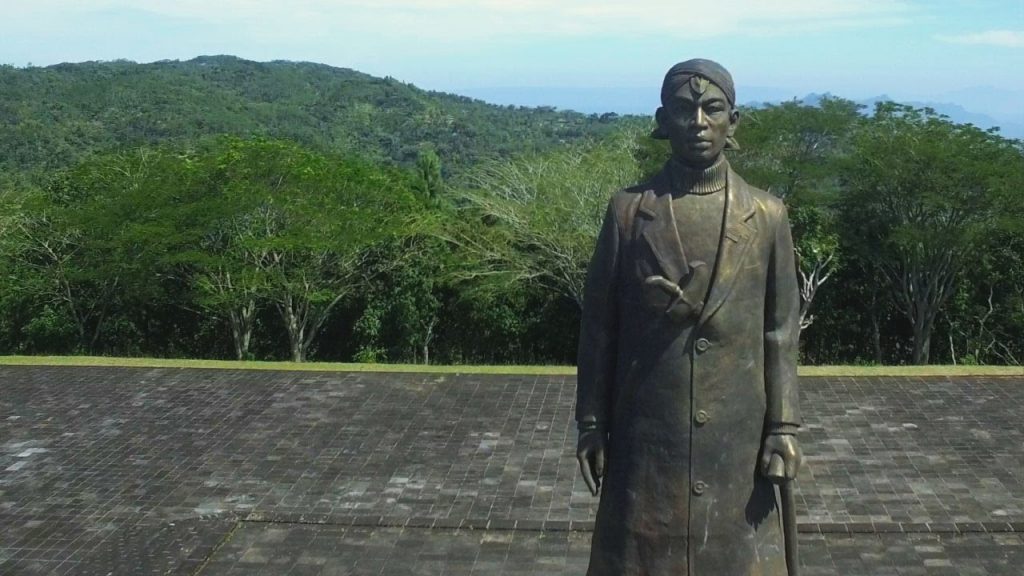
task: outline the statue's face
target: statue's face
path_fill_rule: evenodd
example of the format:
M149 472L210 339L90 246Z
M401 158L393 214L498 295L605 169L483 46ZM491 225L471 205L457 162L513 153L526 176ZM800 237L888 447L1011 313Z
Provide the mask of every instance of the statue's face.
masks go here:
M732 108L722 90L714 84L699 76L695 76L678 88L657 112L656 118L663 132L668 134L674 157L683 163L701 168L710 166L717 160L725 146L727 138L733 135L739 119L739 112Z

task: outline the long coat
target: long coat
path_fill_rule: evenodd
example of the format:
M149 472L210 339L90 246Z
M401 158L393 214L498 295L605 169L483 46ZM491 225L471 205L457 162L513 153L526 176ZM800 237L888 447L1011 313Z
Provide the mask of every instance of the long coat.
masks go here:
M587 274L578 362L577 421L599 423L608 433L608 460L593 538L588 576L785 576L786 570L778 497L773 484L758 472L758 458L766 430L773 425L799 426L796 366L799 296L791 235L785 207L776 197L749 185L729 169L723 230L706 302L698 319L680 323L664 313L670 297L643 289L643 279L655 274L676 280L685 270L685 230L677 230L672 217L670 179L666 170L649 183L619 192L611 200Z

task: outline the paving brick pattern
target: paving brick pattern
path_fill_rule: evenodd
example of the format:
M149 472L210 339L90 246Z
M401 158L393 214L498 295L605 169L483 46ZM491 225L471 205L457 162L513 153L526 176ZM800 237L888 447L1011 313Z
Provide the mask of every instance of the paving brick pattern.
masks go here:
M423 576L456 575L518 576L584 576L589 555L590 533L581 532L548 532L378 528L258 524L246 523L202 570L203 576L281 575L312 576ZM920 575L1019 576L1024 565L1024 534L984 534L958 535L907 534L892 536L868 534L850 536L810 534L801 537L802 571L803 576L916 576Z
M296 535L336 530L393 540L398 555L406 548L402 539L454 532L453 544L481 530L529 547L530 538L587 538L591 526L596 504L583 487L574 459L573 378L538 376L450 376L414 374L354 374L158 369L0 367L0 574L193 574L212 555L217 562L263 522L323 523L327 526L294 528ZM1024 376L1017 378L809 378L802 380L804 466L798 488L798 516L810 548L833 558L847 550L870 550L922 537L937 538L959 563L971 549L1014 550L1024 525ZM984 573L1000 574L997 564L968 564ZM563 562L572 564L575 553L566 551Z
M957 531L1006 530L1006 524L1024 521L1024 422L1024 378L839 378L807 379L801 381L806 428L800 435L807 463L799 480L803 520L818 523L842 523L855 530L898 523L908 530Z

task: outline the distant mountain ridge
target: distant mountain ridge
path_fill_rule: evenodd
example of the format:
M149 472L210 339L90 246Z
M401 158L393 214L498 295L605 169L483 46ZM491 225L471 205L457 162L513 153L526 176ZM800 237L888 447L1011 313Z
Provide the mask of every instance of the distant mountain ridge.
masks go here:
M548 106L587 113L607 113L652 115L658 104L658 90L656 86L633 87L509 87L467 88L459 92L478 99L503 105ZM1001 134L1007 137L1024 139L1024 103L1024 94L1003 90L979 88L971 91L954 92L949 95L990 110L991 113L976 112L961 104L938 101L897 101L920 108L929 107L959 123L970 123L985 129L998 126ZM741 104L753 107L793 100L815 106L823 97L834 95L810 93L802 97L779 88L739 86ZM866 106L866 111L870 113L877 101L894 100L884 95L854 101ZM984 98L988 92L999 98Z
M984 129L999 127L1001 134L1006 137L1020 139L1024 138L1024 123L1001 121L989 115L968 111L962 105L945 102L900 101L901 103L918 108L931 108L936 112L948 117L954 122L965 124L969 123ZM866 113L872 111L876 103L897 100L886 95L881 95L869 99L857 100L856 102L865 106ZM818 105L822 98L834 96L828 93L822 94L811 93L799 101L809 105Z
M589 137L599 137L627 123L647 125L657 105L657 90L640 87L618 88L519 88L489 93L485 90L465 90L466 96L425 90L389 77L381 78L348 69L307 62L254 62L231 56L202 56L186 61L165 61L143 64L126 61L94 62L23 68L0 65L0 172L46 175L93 153L173 142L188 144L213 135L262 136L290 139L315 150L357 154L372 160L412 165L423 147L436 149L447 176L459 175L482 160L544 150ZM923 103L959 122L969 122L984 128L999 124L1005 136L1024 138L1024 123L1007 122L951 104ZM964 93L1004 115L1014 113L1011 95L991 89ZM780 89L747 87L743 92L752 101L783 101L788 99ZM809 94L800 100L809 104L819 101L823 95ZM878 98L861 102L870 108Z
M359 154L370 159L411 165L425 145L436 149L447 173L456 173L486 158L540 150L611 131L621 119L543 108L504 107L461 96L424 90L391 78L379 78L348 69L306 62L254 62L231 56L203 56L187 61L165 61L143 64L126 61L94 62L23 68L0 66L0 171L47 173L95 152L174 142L188 143L216 134L286 138L317 150Z

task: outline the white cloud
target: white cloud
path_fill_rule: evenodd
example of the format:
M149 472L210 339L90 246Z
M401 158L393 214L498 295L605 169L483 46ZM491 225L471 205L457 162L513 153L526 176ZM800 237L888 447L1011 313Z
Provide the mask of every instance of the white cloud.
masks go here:
M938 39L945 42L961 44L976 45L982 45L1015 48L1024 48L1024 31L1016 30L992 30L983 32L949 36L938 36Z
M912 12L908 0L736 0L714 5L694 0L466 0L293 0L288 2L252 0L37 0L23 3L4 15L9 18L127 9L212 24L240 26L255 33L283 37L286 33L317 36L349 31L388 37L401 36L458 43L479 39L528 36L553 37L561 36L660 35L677 38L696 39L751 32L827 29L852 26L869 26L889 23Z

